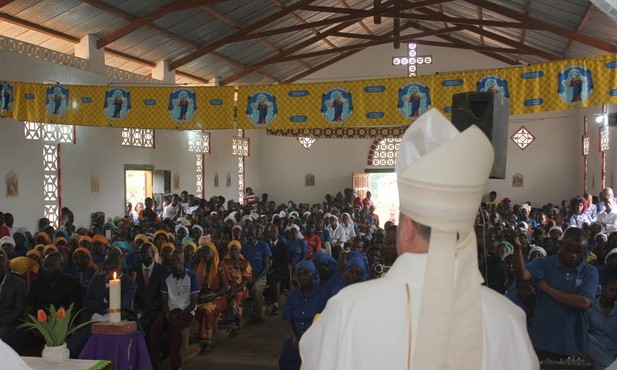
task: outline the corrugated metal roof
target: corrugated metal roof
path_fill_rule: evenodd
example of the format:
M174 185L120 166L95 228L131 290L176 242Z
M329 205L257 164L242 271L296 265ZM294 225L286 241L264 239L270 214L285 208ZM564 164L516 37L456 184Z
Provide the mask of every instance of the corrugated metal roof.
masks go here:
M186 83L217 78L226 84L272 83L291 80L297 75L309 73L348 52L373 44L392 42L393 22L389 15L383 15L380 24L374 24L374 0L241 0L223 1L207 5L169 0L14 0L0 9L0 35L28 42L65 53L73 53L75 41L87 35L99 37L100 46L125 56L106 54L106 63L111 66L146 75L151 72L150 66L160 60L168 60L174 69L190 76L179 76L176 81ZM538 63L557 58L575 58L617 52L617 24L586 0L446 0L418 8L420 0L399 2L401 8L387 10L401 12L401 36L420 34L429 31L433 36L414 40L419 43L437 40L452 47L472 47L478 52L512 63ZM457 26L459 30L433 35L436 31ZM574 32L587 37L584 41L571 39ZM347 19L350 23L343 28L339 19ZM175 9L166 14L160 9Z

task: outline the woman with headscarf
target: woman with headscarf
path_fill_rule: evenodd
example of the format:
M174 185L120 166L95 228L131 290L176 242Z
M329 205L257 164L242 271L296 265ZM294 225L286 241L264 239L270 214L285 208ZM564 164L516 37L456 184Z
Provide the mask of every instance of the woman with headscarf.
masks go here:
M11 273L18 277L22 278L26 283L26 292L29 292L30 285L33 279L36 278L40 266L37 262L30 258L22 256L14 258L10 260L10 267Z
M282 318L286 320L288 325L289 335L284 341L279 360L279 369L284 370L299 370L301 363L298 345L302 336L311 325L316 315L322 312L326 305L329 295L325 289L319 286L319 274L315 265L313 262L304 260L299 262L296 266L295 273L295 279L299 282L299 287L292 290L287 296L282 314Z
M165 267L166 271L170 271L172 270L172 266L170 260L171 255L174 250L176 249L175 245L171 242L167 242L162 244L161 249L160 247L161 264Z
M183 243L182 248L184 256L185 266L187 268L191 270L193 270L197 264L199 262L193 257L195 257L196 249L197 248L194 242L190 241L188 241Z
M52 244L52 241L50 236L44 231L39 231L34 235L35 244L39 244L48 245Z
M26 256L34 261L39 265L37 266L41 266L43 261L43 257L42 252L35 247L34 249L30 250L26 253ZM38 267L37 269L37 274L38 272Z
M365 258L363 254L357 251L352 251L347 254L346 265L344 274L345 286L348 286L355 283L362 282L366 281L368 277L368 269L369 271L368 263Z
M28 237L24 228L19 228L13 235L15 242L14 254L17 256L26 256L27 251L30 249L30 245Z
M9 260L13 258L17 257L14 252L14 250L16 243L13 237L9 236L3 236L0 240L0 247L4 252Z
M198 336L200 340L200 355L204 355L210 351L214 326L220 314L225 311L227 304L227 297L226 293L228 289L230 278L229 273L225 264L220 263L217 248L211 243L199 246L196 253L196 257L199 261L195 271L198 277L201 286L201 290L198 299L198 304L195 313L195 317L199 324Z
M225 322L235 322L238 327L242 317L242 303L249 295L249 291L247 287L248 282L252 280L252 269L249 263L240 252L242 247L241 243L236 240L230 240L227 245L228 253L224 260L223 264L227 267L230 277L230 286L227 294L229 301L226 314ZM236 332L237 328L230 333L230 336L234 336Z
M320 286L328 291L329 295L332 296L336 294L343 286L343 275L338 272L338 262L333 257L326 253L318 252L314 256L313 261L318 271L320 280Z
M98 269L98 265L93 262L92 256L90 252L87 248L82 247L78 247L73 253L73 260L79 269L77 279L80 284L82 291L84 297L86 293L91 280L96 273Z

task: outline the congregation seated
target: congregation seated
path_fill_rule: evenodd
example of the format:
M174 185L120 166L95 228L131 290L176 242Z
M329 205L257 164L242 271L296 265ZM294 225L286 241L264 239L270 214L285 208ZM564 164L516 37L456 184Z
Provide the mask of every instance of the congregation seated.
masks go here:
M0 340L6 340L15 330L23 317L26 303L27 291L25 281L11 274L10 264L7 255L2 251L0 251L0 280L1 284L0 305ZM17 257L21 259L26 257Z
M163 346L168 346L172 355L171 367L180 367L182 363L178 348L195 316L196 339L204 343L202 354L207 353L216 335L217 323L232 323L237 330L242 324L262 322L264 312L278 315L280 302L300 283L290 275L304 260L313 262L320 279L314 281L332 296L347 285L383 277L398 255L396 245L397 226L391 220L381 225L374 212L374 205L354 204L347 192L325 198L326 202L311 204L289 202L279 205L269 200L252 202L250 206L244 206L232 200L226 203L223 197L204 199L180 197L181 202L174 206L172 197L166 208L157 210L151 199L145 215L137 216L137 224L129 211L124 217L108 219L100 212L93 212L92 225L76 228L70 220L63 217L63 224L58 230L42 219L42 230L32 236L24 230L13 234L14 243L7 239L1 249L16 253L18 246L25 256L11 262L11 269L26 285L25 297L36 296L40 303L30 305L29 312L51 302L44 302L40 293L44 279L69 279L85 297L92 281L108 278L103 268L105 256L120 252L126 277L132 277L136 285L133 307L154 361L158 363ZM600 274L592 298L601 294L605 280L610 282L617 271L617 232L611 232L614 198L601 195L602 211L595 213L587 196L555 206L551 204L535 207L530 204L514 204L508 199L497 201L496 195L480 208L477 230L481 270L488 268L487 283L502 294L506 293L527 312L530 325L534 317L534 303L543 308L547 287L535 280L514 280L514 251L508 236L509 230L515 230L524 264L531 272L538 261L561 255L564 247L564 233L573 221L586 236L587 247L583 261ZM59 256L64 263L59 278L51 264L43 264L50 256ZM177 281L187 286L187 292L181 297L176 297L169 284ZM63 289L58 289L57 303L72 301ZM590 312L598 303L590 298L592 308L579 307L577 312ZM505 275L496 284L492 270ZM191 275L194 271L198 282L196 287L191 285ZM8 342L21 351L19 339ZM104 236L105 229L112 233L110 240ZM181 256L183 268L174 265ZM163 209L167 210L171 218L163 218ZM589 218L579 226L578 220ZM590 339L591 328L584 338ZM606 211L609 218L599 216ZM16 339L23 335L18 329Z

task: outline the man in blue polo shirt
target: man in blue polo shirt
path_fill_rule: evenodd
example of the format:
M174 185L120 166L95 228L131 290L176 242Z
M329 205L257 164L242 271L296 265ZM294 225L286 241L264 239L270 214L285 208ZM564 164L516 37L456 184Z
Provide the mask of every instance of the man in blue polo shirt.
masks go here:
M179 370L182 361L181 354L182 335L181 331L192 323L200 288L198 277L194 272L184 267L184 253L180 250L174 250L171 255L170 262L172 269L162 278L161 285L162 298L161 309L150 329L150 347L152 361L155 368L162 348L162 337L161 333L166 323L169 332L170 364L173 370Z
M514 246L513 262L515 274L518 280L534 280L537 284L537 299L534 317L529 330L530 337L540 360L546 359L557 360L565 358L572 354L586 352L588 345L588 325L584 313L593 305L598 283L598 270L587 263L584 259L588 244L587 234L579 227L570 227L564 233L559 251L556 255L535 259L525 266L523 260L520 241L513 230L510 234L509 239Z
M254 323L263 323L263 308L265 301L263 294L266 284L266 273L270 265L271 251L268 243L258 240L255 228L251 225L247 232L247 240L243 245L241 253L250 264L253 272L253 277L249 285L250 291L255 303L255 308L252 314Z

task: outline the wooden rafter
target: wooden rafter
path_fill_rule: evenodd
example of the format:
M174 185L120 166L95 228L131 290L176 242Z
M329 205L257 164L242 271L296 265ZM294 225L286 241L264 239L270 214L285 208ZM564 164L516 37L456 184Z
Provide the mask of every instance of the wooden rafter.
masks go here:
M317 71L329 66L354 54L362 50L353 50L339 55L328 60L312 68L302 72L292 77L281 82L283 83L292 83Z
M79 43L80 39L62 32L56 31L38 24L15 17L4 13L0 13L0 20L2 20L15 25L31 29L49 36L59 38L66 41L74 43Z
M228 43L233 42L233 38L242 35L248 34L269 24L292 12L301 8L301 7L309 4L317 0L302 0L286 8L271 15L261 19L243 28L234 34L216 41L200 48L194 52L178 59L170 63L170 69L173 70L178 68L217 49L222 46Z
M552 61L553 60L561 59L561 56L553 54L545 50L537 49L506 37L497 34L484 29L480 27L466 24L461 27L469 31L490 39L517 49L526 54L533 54ZM418 11L431 15L437 12L425 8L423 9L419 9Z
M0 3L0 8L1 8L13 2L15 0L1 0Z
M466 1L502 15L519 21L533 27L541 29L588 45L601 50L611 53L617 52L617 46L599 39L585 35L575 31L540 20L534 18L511 10L509 8L484 0L464 0Z
M476 45L470 43L456 38L451 35L439 35L435 36L449 42L451 43L449 47L456 48L466 49L470 49ZM520 63L516 60L507 57L497 52L484 51L478 50L474 50L479 53L511 65L519 65ZM418 22L412 21L412 25L415 29L428 31L432 30L432 29L423 25Z
M424 1L412 2L402 2L394 9L382 3L378 10L382 16L393 11L400 12L439 4L453 1L455 0L422 0ZM345 8L338 7L320 6L309 5L303 7L303 10L324 13L332 13L347 14L351 15L368 12L371 13L370 17L374 17L376 11L375 9L365 10ZM364 18L369 16L363 16Z
M296 20L301 24L307 24L308 22L303 18L298 15L294 12L291 12L289 15ZM321 41L325 43L330 47L332 48L337 47L325 37ZM272 0L279 8L283 8L283 4L280 1L276 0ZM316 35L320 32L313 27L312 28L311 26L310 31Z
M526 0L525 9L525 15L529 16L531 11L531 0ZM519 41L520 43L524 43L525 41L527 30L526 28L523 28L521 32L521 36ZM520 59L520 55L517 55L517 59L521 60Z
M579 23L577 27L577 32L580 32L587 24L590 18L595 6L591 3L590 3L584 15ZM573 45L573 41L574 40L570 39L563 53L563 58L566 58L570 51Z
M368 26L365 25L367 24L363 21L358 21L358 23L364 30L368 35L374 35L374 34ZM346 8L350 9L351 8L347 3L345 0L339 0L339 3Z
M189 9L201 6L210 5L224 1L222 0L187 0L185 1L177 1L161 7L152 11L145 15L138 17L128 24L100 38L97 42L97 47L102 48L137 30L138 29L150 24L156 20L178 11Z

